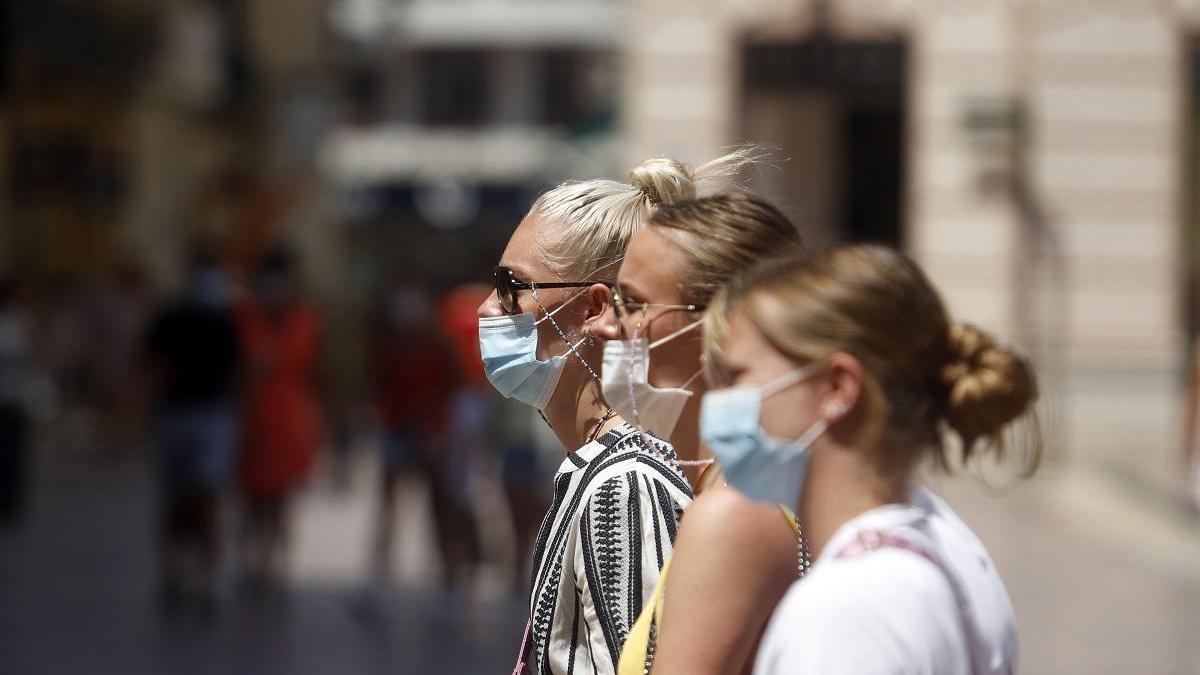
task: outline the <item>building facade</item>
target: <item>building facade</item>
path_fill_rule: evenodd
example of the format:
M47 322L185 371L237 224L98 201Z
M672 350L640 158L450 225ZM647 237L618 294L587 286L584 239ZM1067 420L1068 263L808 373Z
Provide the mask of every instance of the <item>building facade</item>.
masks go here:
M1042 418L1049 460L1100 465L1155 486L1180 486L1181 384L1195 312L1189 311L1196 246L1193 135L1195 72L1190 43L1200 20L1200 3L1068 0L712 0L629 0L623 31L623 146L627 162L660 151L697 159L740 139L776 144L787 159L762 184L819 243L861 239L897 242L921 261L942 290L954 315L986 327L1034 354L1043 377Z

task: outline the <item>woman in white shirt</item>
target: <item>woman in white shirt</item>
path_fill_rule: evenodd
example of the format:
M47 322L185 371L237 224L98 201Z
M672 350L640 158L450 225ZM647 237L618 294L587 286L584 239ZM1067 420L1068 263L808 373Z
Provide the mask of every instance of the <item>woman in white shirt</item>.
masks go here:
M986 453L1004 453L999 434L1029 410L1036 397L1036 379L1029 362L979 329L950 322L938 294L916 264L894 250L872 246L848 246L812 257L770 261L736 280L710 307L710 319L728 319L728 330L720 345L709 344L712 365L732 387L707 393L701 407L701 436L722 465L730 484L756 500L794 504L814 561L805 578L792 586L772 615L755 661L754 673L955 674L1011 673L1016 667L1017 640L1012 605L983 545L945 503L913 482L915 467L931 454L945 466L969 462Z

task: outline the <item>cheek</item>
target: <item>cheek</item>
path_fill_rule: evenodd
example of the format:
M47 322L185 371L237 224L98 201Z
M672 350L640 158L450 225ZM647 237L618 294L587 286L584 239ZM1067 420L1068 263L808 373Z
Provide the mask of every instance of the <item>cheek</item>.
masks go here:
M650 352L649 380L652 385L660 387L678 387L700 369L701 344L697 339L686 340L684 335L676 340L665 344Z
M549 318L538 325L537 355L540 360L546 360L565 351L565 347ZM565 332L567 328L563 322L562 311L553 318Z
M580 317L571 312L571 308L565 308L538 324L538 340L537 355L540 360L546 360L554 356L565 354L569 351L567 345L555 327L555 323L572 346L582 337Z
M783 392L764 400L762 405L761 422L763 428L769 436L781 439L796 439L805 433L818 419L818 401L809 388L805 387Z

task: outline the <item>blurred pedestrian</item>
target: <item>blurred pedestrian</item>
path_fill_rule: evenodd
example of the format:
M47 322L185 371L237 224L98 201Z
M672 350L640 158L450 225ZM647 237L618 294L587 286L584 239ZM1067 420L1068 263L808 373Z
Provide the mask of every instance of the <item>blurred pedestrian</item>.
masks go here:
M210 613L215 607L217 570L221 548L220 501L232 478L237 430L234 388L239 359L237 334L231 307L232 285L212 254L198 250L193 254L184 297L164 308L151 323L147 340L147 358L155 388L154 434L159 454L162 501L160 576L160 598L168 610L185 603Z
M443 471L449 409L459 378L452 348L433 319L432 300L429 290L414 284L399 284L391 290L383 304L372 339L375 410L380 424L381 474L378 509L372 546L372 572L375 580L385 582L391 579L397 493L404 477L420 477L428 483L435 530L445 564L450 567L459 559L451 544L453 537L462 534L455 515L455 499Z
M483 548L473 486L480 474L481 461L494 455L497 440L492 435L492 424L496 414L496 395L485 378L479 356L478 328L475 313L480 295L486 292L486 285L464 284L451 289L438 299L437 321L444 335L448 337L456 355L458 378L450 406L446 447L440 458L441 470L453 500L451 514L458 525L443 546L453 554L450 570L461 582L473 574L476 564L481 561Z
M296 260L290 250L280 247L265 253L253 275L250 294L237 308L238 326L246 363L243 383L241 453L239 472L244 517L242 547L243 579L251 590L278 590L286 578L290 529L288 512L293 495L309 476L322 435L322 419L316 382L321 328L317 310L301 297Z
M709 343L709 362L731 386L705 394L700 419L701 437L720 462L730 485L754 500L793 505L807 542L796 549L797 580L772 614L754 663L754 674L854 673L1007 674L1016 671L1017 633L1011 600L983 544L940 498L915 483L917 467L931 457L944 467L964 466L985 455L1005 455L1000 435L1029 410L1037 396L1036 378L1029 361L973 326L951 323L937 292L917 265L896 251L876 246L847 246L807 258L788 257L766 263L737 279L708 311L706 329L719 320L719 352ZM682 534L674 557L710 556L731 542L720 537L685 541ZM636 663L638 672L700 672L693 668L646 662ZM708 636L697 634L682 649L708 650ZM733 580L757 571L751 567L729 572ZM662 615L671 615L673 594L666 595Z
M18 283L13 279L0 276L0 526L13 525L19 522L24 511L27 489L29 430L30 426L28 406L30 384L31 352L28 321L20 300Z
M552 483L555 468L561 452L547 451L544 435L538 432L546 426L536 411L514 399L502 398L497 401L492 434L496 441L500 454L502 484L510 513L516 553L512 583L516 593L525 594L529 593L532 553L538 528L550 504L551 491L546 488ZM558 450L556 438L553 445Z
M514 399L500 397L487 381L480 358L477 315L478 298L491 291L487 286L468 284L456 288L444 296L441 303L441 323L456 347L463 381L455 396L452 430L458 463L474 464L483 458L499 457L501 483L508 508L507 515L514 534L515 555L512 583L517 592L527 595L534 538L550 502L550 490L554 469L561 460L561 448L536 409Z
M140 450L144 439L140 434L144 410L138 385L137 364L139 341L145 333L151 307L151 293L143 269L132 261L123 261L116 265L111 279L106 281L98 291L96 313L101 317L95 334L98 342L95 350L99 403L105 415L106 436L111 450L117 453L132 453Z

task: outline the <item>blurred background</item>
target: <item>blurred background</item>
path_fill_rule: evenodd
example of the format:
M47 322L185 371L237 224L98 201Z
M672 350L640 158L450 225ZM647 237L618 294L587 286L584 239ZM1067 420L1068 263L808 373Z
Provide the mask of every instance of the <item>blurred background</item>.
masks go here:
M566 178L619 177L651 155L698 162L744 140L774 146L776 162L751 182L792 216L812 245L865 240L899 245L925 264L957 316L997 332L1032 353L1042 373L1046 463L1032 481L999 489L970 478L930 478L987 543L1011 590L1022 632L1024 673L1200 673L1200 473L1190 465L1197 398L1193 359L1200 328L1200 0L9 0L0 16L0 673L507 673L524 626L525 558L562 453L531 411L495 400L479 369L473 312L508 236L538 192Z

